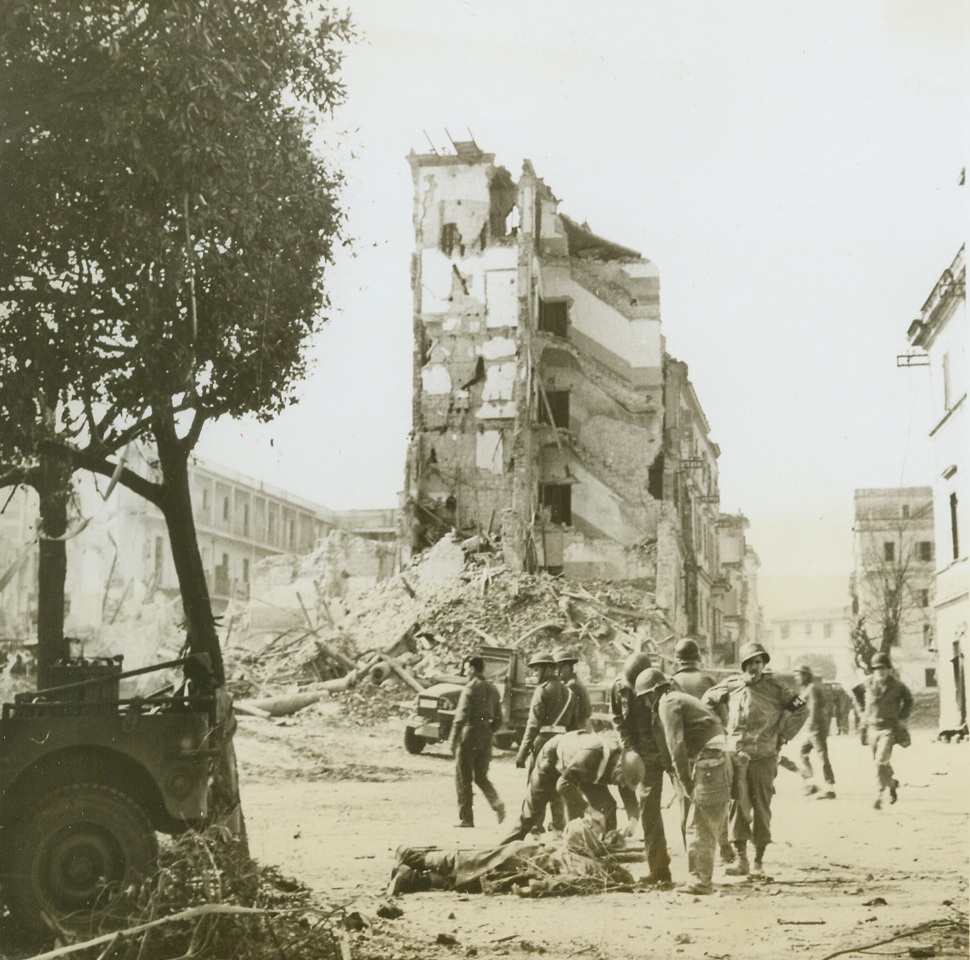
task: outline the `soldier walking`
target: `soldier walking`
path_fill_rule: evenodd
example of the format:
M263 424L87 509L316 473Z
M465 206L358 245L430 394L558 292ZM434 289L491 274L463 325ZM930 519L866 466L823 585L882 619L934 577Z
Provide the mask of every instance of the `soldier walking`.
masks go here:
M865 679L863 687L863 721L876 767L876 795L873 805L874 809L881 810L883 793L888 790L891 805L897 802L899 782L895 777L891 762L892 748L898 741L908 746L909 738L904 725L912 709L912 695L908 688L892 674L892 665L888 654L878 652L871 658L872 673Z
M495 685L484 677L485 662L481 656L473 655L466 660L469 678L459 698L450 739L451 748L456 758L456 785L459 815L459 827L474 827L472 783L478 786L495 812L501 824L505 816L505 808L488 776L492 752L492 735L502 724L501 696Z
M795 674L800 684L799 697L806 705L805 736L799 750L800 772L805 782L805 792L807 796L816 795L818 799L834 799L836 795L834 788L835 780L829 757L827 743L830 718L827 701L823 684L813 676L811 668L806 664L798 664L795 669ZM820 762L825 786L822 792L813 781L814 777L810 756L814 749Z

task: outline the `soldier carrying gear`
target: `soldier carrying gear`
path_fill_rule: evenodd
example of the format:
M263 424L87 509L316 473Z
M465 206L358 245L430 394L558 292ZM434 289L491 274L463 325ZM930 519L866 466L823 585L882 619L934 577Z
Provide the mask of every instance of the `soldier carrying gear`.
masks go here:
M867 677L863 685L863 724L876 766L877 791L873 806L881 810L883 791L888 790L891 804L897 801L899 784L894 775L891 760L893 746L898 743L904 747L909 745L910 739L905 723L910 713L913 703L911 692L904 684L893 676L891 662L887 654L878 651L871 659L872 674Z
M639 676L651 666L650 656L645 653L636 651L626 659L622 673L615 680L610 692L610 704L614 725L625 748L636 751L643 761L645 772L640 788L640 818L643 830L645 851L649 871L646 882L667 886L671 881L669 853L667 847L661 808L661 799L664 769L659 749L651 731L652 714L647 703L636 696L635 687Z

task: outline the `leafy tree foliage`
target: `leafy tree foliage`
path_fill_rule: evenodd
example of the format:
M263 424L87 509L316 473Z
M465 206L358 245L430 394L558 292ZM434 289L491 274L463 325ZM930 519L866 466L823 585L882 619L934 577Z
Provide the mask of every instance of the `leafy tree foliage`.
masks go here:
M160 482L125 472L121 480L160 506L168 525L193 647L211 654L218 675L223 670L192 518L186 464L206 422L219 416L251 414L268 420L290 401L305 372L308 341L326 317L323 269L340 237L339 178L312 147L314 124L343 98L338 71L350 24L321 6L285 0L46 0L44 4L7 3L0 59L0 409L5 425L3 459L17 468L6 479L32 480L44 457L110 474L111 456L133 437L149 437L159 450Z

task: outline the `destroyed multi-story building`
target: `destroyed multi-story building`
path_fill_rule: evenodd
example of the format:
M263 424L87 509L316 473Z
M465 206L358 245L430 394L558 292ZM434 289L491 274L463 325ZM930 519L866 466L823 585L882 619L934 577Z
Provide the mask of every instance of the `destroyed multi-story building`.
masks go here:
M668 356L661 327L659 272L654 264L634 250L600 237L559 210L559 200L526 160L518 181L472 141L454 143L455 153L409 154L414 181L416 247L412 264L414 331L413 429L407 460L405 498L410 550L418 553L446 532L500 539L505 559L515 569L543 569L573 579L644 579L658 609L658 632L695 635L711 649L723 626L719 598L725 589L719 561L718 448L688 376L687 365Z

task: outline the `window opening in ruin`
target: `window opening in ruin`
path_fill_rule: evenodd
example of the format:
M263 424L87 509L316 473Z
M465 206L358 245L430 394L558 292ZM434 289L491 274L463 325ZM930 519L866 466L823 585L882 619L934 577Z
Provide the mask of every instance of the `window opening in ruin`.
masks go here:
M557 428L568 429L570 420L570 396L569 391L544 391L545 403L540 397L539 410L539 422L553 425Z
M446 256L451 257L456 247L460 247L460 242L461 238L456 223L446 223L442 225L440 239L440 249Z
M538 327L540 331L546 332L565 339L568 332L568 300L548 300L540 298L539 304Z
M491 237L496 238L507 236L511 231L512 212L514 211L517 192L515 185L508 171L500 168L492 179L490 185L490 210L488 226Z
M540 484L540 502L542 506L548 508L550 522L556 524L571 525L571 484Z

